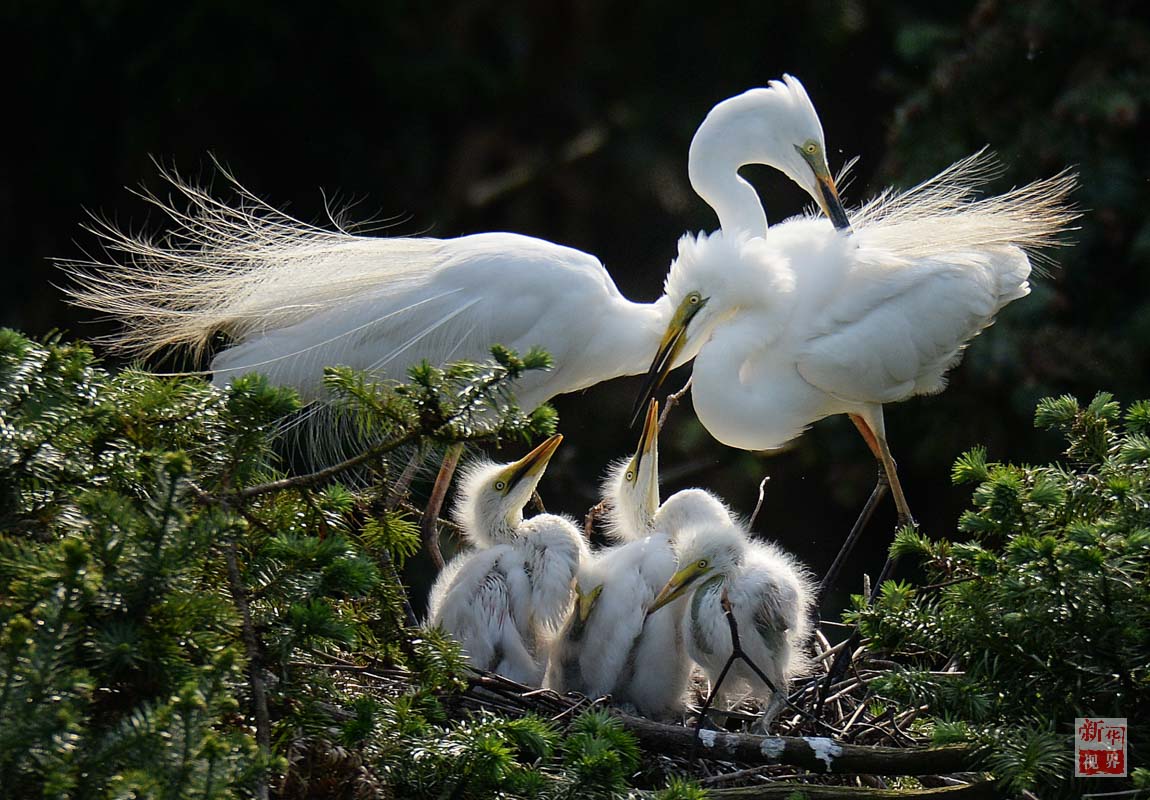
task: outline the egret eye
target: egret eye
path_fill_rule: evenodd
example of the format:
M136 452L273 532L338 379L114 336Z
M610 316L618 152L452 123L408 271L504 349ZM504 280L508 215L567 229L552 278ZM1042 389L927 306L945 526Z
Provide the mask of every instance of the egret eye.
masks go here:
M804 147L804 151L809 155L815 155L818 150L817 144L813 142L808 142Z
M701 570L707 567L709 563L707 559L700 559L697 563L697 568Z
M500 491L504 491L506 488L506 482L502 480L497 480L494 485L495 490Z
M701 295L696 292L692 292L688 297L688 302L693 305L697 305L701 300Z
M633 470L628 470L625 475L625 480L628 482L632 482L635 478L635 474Z

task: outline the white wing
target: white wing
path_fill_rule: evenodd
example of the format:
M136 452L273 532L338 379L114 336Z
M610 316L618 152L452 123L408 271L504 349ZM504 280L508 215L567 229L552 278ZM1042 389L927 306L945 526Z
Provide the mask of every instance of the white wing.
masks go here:
M503 562L515 555L511 545L500 545L488 549L460 553L441 573L432 589L429 602L429 624L439 626L460 641L472 665L480 669L494 669L503 659L508 637L515 639L516 626L511 616L511 589ZM520 643L511 649L525 649Z
M530 613L534 623L546 629L553 629L559 626L570 611L573 598L573 584L582 559L588 557L589 551L580 531L567 518L543 513L527 520L519 528L519 536L514 545L523 561L530 588Z
M1018 247L995 247L957 253L951 256L902 260L886 251L868 248L863 230L856 259L843 276L838 291L794 337L806 339L796 344L797 371L811 384L843 400L864 403L887 403L943 389L945 372L956 363L968 341L993 322L995 314L1006 304L1029 293L1030 260Z

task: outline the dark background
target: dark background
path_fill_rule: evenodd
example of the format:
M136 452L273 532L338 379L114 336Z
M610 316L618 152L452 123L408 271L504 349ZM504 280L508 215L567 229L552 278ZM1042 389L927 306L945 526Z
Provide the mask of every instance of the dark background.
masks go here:
M887 408L888 430L912 508L928 533L951 535L970 490L949 485L950 466L960 451L983 442L996 460L1035 461L1057 457L1056 442L1032 430L1033 405L1043 394L1111 389L1124 401L1148 396L1150 211L1147 105L1150 100L1150 24L1136 2L860 2L856 0L710 5L675 2L332 2L316 4L229 0L184 3L3 0L0 15L8 79L5 90L6 146L0 173L0 250L6 285L0 300L0 323L38 335L56 327L83 338L106 330L63 302L51 257L79 257L97 245L80 227L89 209L136 230L160 224L124 187L163 188L151 159L210 181L212 153L257 195L307 221L322 221L326 201L357 202L350 218L396 219L388 234L452 235L507 229L577 247L600 256L628 297L653 301L682 232L714 228L717 222L685 181L689 137L714 103L790 71L803 80L820 112L834 169L860 155L846 199L852 205L886 185L915 183L985 144L998 151L1007 169L998 190L1078 165L1082 224L1029 297L1005 309L997 325L975 340L944 394ZM780 455L744 453L719 446L697 425L687 403L675 412L661 442L665 493L694 484L717 490L741 513L752 511L762 475L772 476L757 529L797 551L821 574L874 481L874 462L845 418L826 419ZM550 509L579 514L593 502L603 465L634 447L625 421L639 381L629 378L556 400L567 440L540 488ZM749 167L773 222L800 211L806 198L780 175ZM885 506L842 583L857 592L861 573L880 564L894 514Z

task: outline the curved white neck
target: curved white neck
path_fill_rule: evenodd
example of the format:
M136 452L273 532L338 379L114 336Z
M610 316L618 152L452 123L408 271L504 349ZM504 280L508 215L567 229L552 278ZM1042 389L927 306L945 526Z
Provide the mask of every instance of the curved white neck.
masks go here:
M708 147L696 148L693 142L689 164L689 176L692 186L698 195L713 208L719 219L720 227L726 235L743 233L755 237L764 237L767 231L767 217L759 196L753 186L739 175L737 171L740 165L731 160L724 162L718 159L701 157Z
M692 400L698 419L714 438L726 445L744 450L761 450L778 448L797 435L809 424L830 414L854 409L855 404L843 403L807 383L797 371L794 359L775 343L780 320L768 314L744 314L719 327L694 362Z

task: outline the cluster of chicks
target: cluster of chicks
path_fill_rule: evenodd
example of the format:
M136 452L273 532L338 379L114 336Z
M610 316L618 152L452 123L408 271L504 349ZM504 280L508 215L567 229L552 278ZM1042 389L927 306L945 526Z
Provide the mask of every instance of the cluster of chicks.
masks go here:
M562 436L553 436L523 458L511 464L473 463L464 473L454 514L470 546L446 565L430 592L428 624L440 627L460 641L472 665L530 685L610 699L652 718L669 718L683 711L693 663L701 667L714 687L732 655L733 643L729 612L736 620L740 650L758 669L737 659L720 686L717 701L725 705L749 695L768 701L760 723L765 729L781 709L788 681L807 666L803 654L814 593L808 571L779 547L751 539L748 528L712 493L698 488L682 490L660 503L657 456L658 404L651 402L635 456L612 465L603 489L611 546L592 551L582 531L569 518L545 513L524 519L523 512Z

